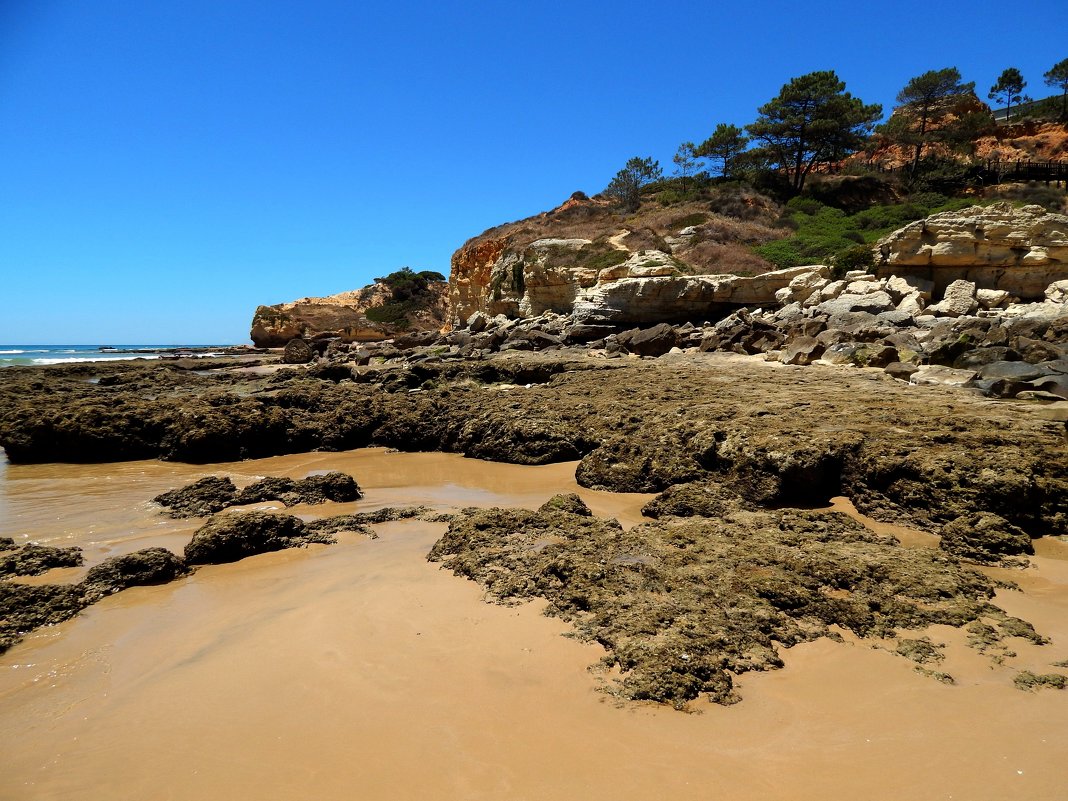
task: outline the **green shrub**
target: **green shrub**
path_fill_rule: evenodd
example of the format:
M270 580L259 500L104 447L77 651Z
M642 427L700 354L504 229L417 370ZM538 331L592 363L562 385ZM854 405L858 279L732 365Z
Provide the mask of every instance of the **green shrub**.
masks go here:
M873 250L870 245L856 245L836 254L833 260L833 265L836 274L842 275L851 270L859 270L872 271L875 267L875 259Z
M800 244L797 239L784 239L754 247L753 251L759 256L774 265L778 269L784 269L804 264L804 258L801 253Z
M826 206L814 198L802 196L798 196L791 199L786 205L788 209L808 215L813 216L817 214L823 209L827 208Z
M668 228L673 231L678 231L687 227L699 225L705 222L709 219L708 215L703 213L697 212L679 218L672 221L668 224Z

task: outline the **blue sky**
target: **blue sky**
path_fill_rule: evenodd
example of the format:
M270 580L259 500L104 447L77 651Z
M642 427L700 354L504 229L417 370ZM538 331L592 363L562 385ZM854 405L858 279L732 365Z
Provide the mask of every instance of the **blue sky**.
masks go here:
M559 2L519 3L161 0L0 0L0 343L244 343L255 306L357 288L404 265L448 273L450 254L468 238L491 226L554 207L574 191L599 192L630 156L651 154L667 167L680 141L704 139L719 121L745 125L791 76L833 68L856 96L887 106L910 76L953 65L984 94L1004 67L1019 67L1034 97L1048 94L1040 75L1067 55L1068 3L1058 0L1015 3L859 3Z

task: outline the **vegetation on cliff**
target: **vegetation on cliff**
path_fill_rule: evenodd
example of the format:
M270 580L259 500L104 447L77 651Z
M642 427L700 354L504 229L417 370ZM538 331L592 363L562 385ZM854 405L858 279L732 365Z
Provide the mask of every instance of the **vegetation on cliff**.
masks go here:
M414 272L408 266L382 277L374 278L375 282L389 289L390 295L389 300L379 305L369 307L365 313L366 317L373 322L392 324L400 330L406 330L410 325L410 318L412 314L432 303L434 296L431 290L431 284L444 282L446 277L435 271Z

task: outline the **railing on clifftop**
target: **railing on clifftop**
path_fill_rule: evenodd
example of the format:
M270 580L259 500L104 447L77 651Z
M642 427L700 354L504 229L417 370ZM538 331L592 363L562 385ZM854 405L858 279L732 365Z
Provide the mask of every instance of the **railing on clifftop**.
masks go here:
M1043 161L1021 160L1012 161L988 160L971 165L971 175L984 184L996 184L1006 182L1035 181L1046 183L1064 184L1068 189L1068 161ZM913 165L909 164L891 167L875 163L869 163L864 166L868 171L889 174L910 172ZM822 163L814 166L811 172L821 174L842 174L847 166L840 163Z

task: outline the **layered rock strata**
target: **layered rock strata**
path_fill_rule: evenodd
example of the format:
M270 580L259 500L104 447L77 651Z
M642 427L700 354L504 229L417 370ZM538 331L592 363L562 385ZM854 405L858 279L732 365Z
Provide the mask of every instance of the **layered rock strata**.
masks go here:
M1053 282L1068 279L1068 216L1048 212L1040 206L1013 207L1010 203L998 203L990 206L976 206L959 211L944 212L910 224L881 239L877 245L880 276L905 275L931 280L936 297L941 297L952 282L962 280L973 282L980 288L1005 291L1023 300L1041 300L1045 289Z

